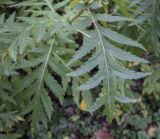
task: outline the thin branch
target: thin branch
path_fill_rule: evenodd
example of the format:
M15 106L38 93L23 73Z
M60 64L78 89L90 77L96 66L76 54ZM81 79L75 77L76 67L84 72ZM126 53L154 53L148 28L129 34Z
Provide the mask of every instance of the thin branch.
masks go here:
M44 0L47 4L48 6L51 10L54 15L55 12L50 1L51 0Z
M75 20L80 16L83 14L84 10L82 10L78 12L69 22L71 23Z

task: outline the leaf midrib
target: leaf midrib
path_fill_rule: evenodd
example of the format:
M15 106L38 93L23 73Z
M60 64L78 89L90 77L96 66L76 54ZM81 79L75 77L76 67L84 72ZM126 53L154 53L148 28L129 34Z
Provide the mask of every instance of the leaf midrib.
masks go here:
M105 68L106 66L107 75L109 75L108 66L108 64L106 56L105 48L101 34L96 22L96 21L93 16L89 8L87 8L87 9L92 20L95 26L99 36L102 48L103 52L103 56L105 60L105 66L106 64ZM109 86L109 77L107 77L107 83L108 81L107 87L107 91L109 99L108 98L109 103L109 107L110 117L111 115L111 104L110 106L111 102L110 92L109 89L110 91Z

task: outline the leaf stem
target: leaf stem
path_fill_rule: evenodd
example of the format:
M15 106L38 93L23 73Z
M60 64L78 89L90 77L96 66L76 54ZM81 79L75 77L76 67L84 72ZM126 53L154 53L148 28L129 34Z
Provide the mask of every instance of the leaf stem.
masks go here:
M84 10L84 9L80 11L69 21L71 23L75 20L81 15L83 14Z
M88 11L90 16L97 31L99 36L102 48L104 58L105 62L106 65L105 65L107 73L106 73L108 77L105 77L105 81L106 79L108 83L107 85L107 89L108 99L109 103L108 101L109 107L109 111L110 113L109 113L111 117L111 103L110 89L109 85L110 81L109 78L108 63L106 57L105 47L103 41L101 34L95 19L94 18L89 8L87 8Z
M50 47L46 58L42 72L39 84L38 89L38 94L40 91L43 80L46 68L47 68L48 60L49 62L49 57L50 57L53 46L55 40L53 38L53 40Z
M51 0L44 0L47 4L49 8L50 8L52 13L54 14L55 12L50 1Z

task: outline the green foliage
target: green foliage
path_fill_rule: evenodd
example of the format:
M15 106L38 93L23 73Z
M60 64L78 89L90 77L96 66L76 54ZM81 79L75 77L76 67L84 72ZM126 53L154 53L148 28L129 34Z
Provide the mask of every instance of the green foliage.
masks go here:
M120 44L128 46L137 47L144 49L142 45L137 42L110 29L102 27L98 22L99 21L110 22L124 21L129 19L118 16L107 16L104 14L100 14L92 15L90 9L88 9L89 17L88 16L83 20L87 20L90 16L91 20L90 22L93 22L95 29L90 31L84 31L87 35L87 37L83 36L84 38L82 47L81 47L69 62L68 65L69 65L75 62L80 59L81 59L89 53L93 54L92 55L82 66L75 71L71 72L66 75L74 77L83 75L89 72L96 67L98 67L98 69L97 73L87 81L84 84L80 85L78 89L81 91L89 90L94 88L102 82L103 82L103 97L97 99L94 106L88 111L92 112L96 110L100 107L100 106L104 105L106 106L105 111L110 122L113 119L115 111L115 104L114 100L117 96L122 98L121 99L122 99L121 103L125 97L124 91L120 88L123 88L123 84L119 84L119 80L128 79L138 79L146 76L150 74L146 73L142 73L138 72L130 71L129 70L124 68L122 64L118 61L120 60L129 61L135 62L134 61L146 63L148 62L142 58L136 57L136 56L124 51L121 49L114 46ZM111 41L115 42L116 44L111 43ZM119 92L115 90L120 90ZM129 98L128 101L130 101ZM121 78L123 79L118 79Z
M159 55L159 37L160 27L159 29L160 22L159 17L160 11L159 6L160 8L160 4L159 0L152 0L154 1L146 0L142 0L144 1L139 0L137 1L135 1L137 8L135 14L136 19L137 19L135 23L134 24L130 23L133 25L141 23L140 32L139 38L143 40L144 42L148 42L147 43L146 47L147 46L152 49L153 48L155 54ZM133 1L134 3L134 0Z
M151 76L146 79L144 83L144 87L143 92L149 94L149 95L152 94L156 97L159 98L160 96L159 97L160 89L160 81L159 83L160 79L160 76L158 68Z
M116 115L117 111L117 104L122 103L135 103L138 101L125 95L124 89L125 85L125 80L130 79L139 79L150 75L150 73L135 71L126 66L128 63L135 62L147 64L149 62L143 58L136 56L133 50L138 51L146 50L144 46L138 41L138 37L143 38L144 34L131 36L126 34L125 29L132 31L132 27L135 30L144 24L148 23L148 20L139 21L138 18L146 17L139 12L144 12L149 6L144 8L139 0L133 5L133 1L125 0L121 1L115 0L111 1L76 0L72 1L68 0L61 1L43 0L45 1L33 0L29 0L21 2L15 1L0 2L0 6L5 8L5 5L15 12L6 13L2 12L0 19L0 53L1 57L0 70L0 104L4 107L0 110L0 114L5 115L6 119L0 116L2 123L2 131L10 136L10 132L5 129L7 126L2 122L10 121L12 124L19 115L17 122L24 120L22 117L27 121L31 122L30 126L33 133L41 128L41 123L46 129L48 125L48 121L52 119L53 112L56 106L55 101L59 107L64 104L68 92L71 92L74 102L78 105L83 99L87 106L87 111L91 113L104 106L104 113L107 118L110 123ZM155 14L159 14L158 1L154 0L154 4L150 13L153 14L149 17L151 26L146 25L145 29L151 28L152 34L150 38L154 46L158 46L159 42L159 32L154 29L159 29L159 17ZM94 88L99 88L99 92L94 95ZM139 136L143 136L143 133L139 133ZM13 135L17 139L19 135ZM148 84L147 79L145 84ZM137 34L140 33L138 29Z

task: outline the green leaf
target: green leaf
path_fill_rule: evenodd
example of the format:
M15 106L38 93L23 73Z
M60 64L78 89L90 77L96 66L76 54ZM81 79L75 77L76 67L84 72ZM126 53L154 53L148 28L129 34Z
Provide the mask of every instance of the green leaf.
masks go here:
M122 72L118 71L113 71L113 74L119 77L126 79L138 79L143 78L151 74L152 73L135 72L136 71L120 71Z
M134 55L129 52L124 51L121 49L117 47L116 47L107 41L104 41L105 43L106 50L110 52L111 54L112 55L118 59L125 61L135 62L148 63L148 61L143 58L138 57Z
M90 6L91 9L97 9L102 7L102 6L101 2L95 1L93 1Z
M88 59L89 60L85 62L84 65L83 65L75 71L68 73L67 76L79 76L84 74L90 71L95 67L98 65L101 60L101 58L100 53L95 53L92 57Z
M67 72L68 72L65 66L57 62L57 60L53 57L54 58L51 57L49 61L49 66L52 70L53 71L60 76L61 76L63 88L65 92L68 86L68 80L66 76Z
M59 99L61 103L62 104L63 104L64 94L64 90L63 89L57 82L54 78L55 77L53 77L47 73L46 73L45 77L43 78L45 78L45 82L54 95L59 98Z
M48 92L47 92L43 89L41 93L40 92L40 96L42 103L42 104L44 108L49 120L51 120L51 116L53 111L53 107L52 104L51 99L48 95Z
M45 2L37 2L29 1L26 1L18 3L10 6L12 7L16 7L29 6L42 6L46 4Z
M76 6L80 1L81 0L72 0L70 3L70 7L72 8Z
M31 125L34 130L38 127L38 123L41 122L42 122L45 127L47 128L47 120L48 120L43 107L41 101L39 97L37 98L38 97L34 97L32 102L31 105L32 109L33 107L33 111L31 117L32 120ZM38 106L39 107L35 107L35 100L37 102Z
M15 12L8 17L10 18L7 18L6 23L8 26L11 25L11 27L13 23L14 25L14 21L15 19L16 13Z
M75 79L73 79L72 84L72 94L74 101L77 105L78 106L79 106L80 98L80 91L77 89L79 85L78 81Z
M107 29L102 27L100 27L100 30L103 35L109 39L113 41L123 45L134 46L145 50L145 49L142 44L138 43L138 42L131 39L118 33L119 32L112 31L111 29Z
M145 132L143 131L139 131L138 134L138 139L150 139L149 135Z
M82 100L86 103L87 107L87 108L92 106L93 104L92 96L92 92L90 91L83 91L85 92L81 93L82 97Z
M46 23L47 22L43 22L38 25L36 33L37 33L37 42L40 42L43 38L46 32L46 26L47 28Z
M96 73L93 77L89 79L90 80L86 82L78 87L78 89L82 91L87 90L93 89L94 88L101 83L104 78L105 74L104 75L104 71L98 70L100 71Z
M35 80L36 79L41 75L41 68L36 69L38 70L34 70L36 71L29 74L31 76L27 76L22 79L22 77L20 80L16 80L13 85L14 85L14 87L16 91L15 95L16 94L17 94L23 91L23 90L31 85L32 85L32 84ZM21 83L21 87L20 85Z
M24 32L20 34L18 38L19 40L19 54L22 55L27 45L29 38L29 34L30 30L25 30Z
M88 110L88 111L92 113L93 112L98 110L101 106L105 105L105 104L107 101L106 97L108 96L100 96L102 97L98 97L95 102Z
M83 57L92 50L96 47L96 44L98 40L97 39L97 34L96 36L95 32L94 32L91 32L87 34L91 34L92 33L91 38L85 38L87 37L84 38L82 47L80 47L80 48L73 57L68 63L67 65L70 65Z
M10 102L14 104L16 104L16 102L12 96L8 96L10 95L1 88L0 89L0 93L1 91L0 98L2 98L2 100Z
M54 9L56 10L63 7L68 4L70 0L63 0L62 2L58 2L58 3L54 5Z
M116 16L114 16L103 14L97 14L94 16L96 20L104 21L109 22L115 22L126 21L130 21L132 20L126 17Z
M12 58L15 62L17 58L17 54L18 46L17 40L14 40L11 44L9 48L9 54L11 58Z
M3 139L17 139L21 137L21 135L17 134L11 134L3 135L5 134L0 134L0 138Z
M135 99L130 98L123 96L125 97L121 96L117 97L119 96L115 97L116 100L121 103L136 103L138 101Z
M103 87L104 86L102 91L105 95L106 97L106 102L105 106L104 113L107 117L108 121L111 123L115 115L116 109L115 103L113 97L114 99L115 94L116 88L115 89L116 83L115 84L114 80L111 76L107 75L110 77L105 76L103 83Z
M127 6L127 1L123 0L121 1L117 0L113 0L113 2L117 5L119 9L125 16L130 17L131 17L131 15L129 11L130 11L130 7Z
M5 14L2 14L0 17L0 25L4 25L5 19Z

